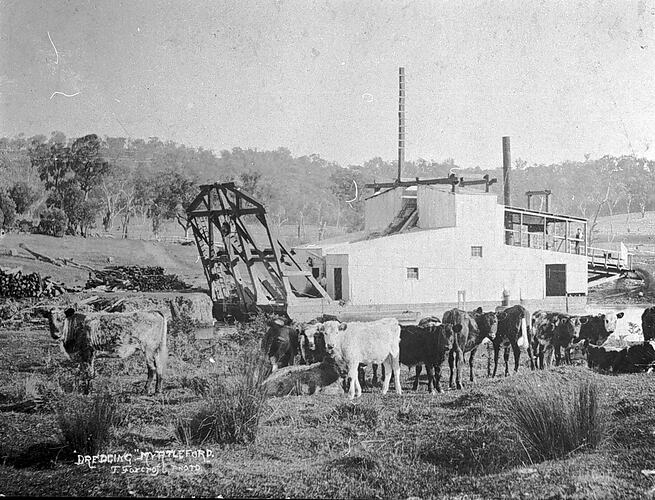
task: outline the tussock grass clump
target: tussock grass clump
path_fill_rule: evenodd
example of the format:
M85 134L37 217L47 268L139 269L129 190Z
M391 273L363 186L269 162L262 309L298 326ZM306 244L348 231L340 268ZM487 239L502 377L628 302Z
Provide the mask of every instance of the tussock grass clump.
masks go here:
M351 402L342 403L335 407L332 414L335 418L339 420L357 424L366 427L373 430L381 424L381 410L379 407L365 403L360 403L356 404Z
M603 401L599 384L588 378L565 381L549 374L539 374L519 381L516 387L508 393L501 406L506 419L517 434L532 462L563 458L576 451L598 448L609 435L609 416Z
M267 394L263 382L271 370L263 356L256 354L245 354L242 359L241 370L232 380L216 380L209 388L207 395L207 403L194 415L190 418L178 420L175 431L176 439L185 444L224 443L246 443L253 442L257 435L262 414L265 407Z
M62 401L57 411L57 419L63 442L75 453L92 455L102 451L109 440L112 429L118 421L118 404L114 397L108 393L104 392L98 394L92 398L67 398Z

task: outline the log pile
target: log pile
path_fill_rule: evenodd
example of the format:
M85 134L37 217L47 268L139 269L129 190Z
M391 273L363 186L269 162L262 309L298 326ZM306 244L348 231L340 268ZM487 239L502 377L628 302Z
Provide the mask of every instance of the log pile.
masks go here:
M111 266L91 272L85 286L86 289L97 288L103 288L109 291L132 291L149 292L179 290L190 288L175 275L164 274L164 269L160 267L122 266Z
M37 273L24 274L20 269L8 270L0 269L0 297L17 299L24 298L54 297L60 295L67 290L61 285L52 281L49 277L43 278Z

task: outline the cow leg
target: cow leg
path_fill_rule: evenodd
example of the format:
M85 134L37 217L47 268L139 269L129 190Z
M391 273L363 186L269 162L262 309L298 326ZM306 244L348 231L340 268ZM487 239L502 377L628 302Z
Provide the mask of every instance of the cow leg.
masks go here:
M420 375L422 370L422 364L420 363L416 365L415 370L416 373L412 389L415 391L418 389ZM430 365L428 364L427 363L426 367L428 371L428 376L430 377L431 370L430 369ZM432 386L432 382L430 379L429 381L429 386L431 387Z
M399 356L392 357L390 354L391 362L391 366L395 380L395 388L398 395L402 395L402 390L400 376L400 369Z
M431 394L435 394L435 390L433 381L434 377L434 367L432 364L428 363L426 364L426 368L428 375L428 390ZM421 365L417 365L417 380L418 378L418 370Z
M463 351L458 347L455 352L455 357L456 379L456 387L458 390L462 390L461 376L462 366L464 363L464 359Z
M511 346L514 356L515 365L514 368L514 373L518 372L520 364L520 355L521 353L520 348L517 343L515 343L511 345Z
M350 368L349 366L348 374L350 381L348 394L351 401L356 395L357 389L359 385L358 376L358 364L353 364ZM361 387L359 390L361 391Z
M556 366L560 366L561 362L561 348L558 344L558 346L555 346L554 350L555 354L555 362Z
M505 346L504 350L503 355L505 366L505 377L509 377L509 358L510 348L509 346Z
M493 342L489 342L486 346L487 368L487 377L490 378L492 372L491 367L492 359L491 354L493 350L494 345Z
M469 357L470 375L470 382L474 384L474 358L477 350L477 346L470 351Z
M527 352L528 358L529 356L531 370L534 371L535 369L535 365L533 357L532 346L531 348L530 343L527 348Z
M360 385L360 387L365 387L366 385L366 365L362 364L360 364L357 371L358 373L358 381Z
M378 369L379 365L377 363L373 363L372 366L373 373L372 384L370 384L374 387L377 386L379 382L378 377Z
M494 367L493 371L492 378L495 378L497 371L500 349L500 344L495 344L495 342L493 346L494 350Z
M455 350L451 349L448 354L448 360L450 373L449 374L449 386L450 388L454 388L454 379L456 366L455 363Z
M446 353L445 351L440 353L438 357L437 362L435 365L435 388L437 392L442 393L443 391L440 384L441 376L442 363L445 361Z
M387 357L383 362L384 372L384 376L382 388L382 395L386 394L389 388L391 378L392 370L391 364L390 357Z
M546 367L550 368L552 362L553 352L553 347L552 345L548 345L544 350L544 355L545 359Z

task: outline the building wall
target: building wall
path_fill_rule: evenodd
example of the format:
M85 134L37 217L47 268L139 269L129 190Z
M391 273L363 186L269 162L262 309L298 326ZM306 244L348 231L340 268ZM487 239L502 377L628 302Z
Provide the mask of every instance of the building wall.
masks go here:
M350 299L351 295L350 291L351 281L349 277L350 272L349 261L349 255L345 254L330 254L326 256L326 263L327 291L331 298L335 298L334 268L342 268L342 295L341 299L346 301Z
M418 223L418 227L425 229L432 228L456 227L456 204L455 200L456 196L450 192L450 187L431 185L419 185L417 188L417 202L419 218Z
M513 300L543 301L545 297L545 264L567 264L567 293L587 294L587 262L584 256L508 246L503 243L503 206L490 202L490 197L477 195L457 195L456 210L459 215L457 227L416 231L349 244L349 267L350 302L357 305L424 303L457 303L459 290L465 291L466 302L499 302L505 289L509 291ZM419 280L408 279L406 269L410 267L418 268ZM482 257L471 256L471 246L482 246Z
M375 232L384 230L394 219L402 207L402 196L405 188L398 188L376 196L367 200L365 206L365 227L367 232Z

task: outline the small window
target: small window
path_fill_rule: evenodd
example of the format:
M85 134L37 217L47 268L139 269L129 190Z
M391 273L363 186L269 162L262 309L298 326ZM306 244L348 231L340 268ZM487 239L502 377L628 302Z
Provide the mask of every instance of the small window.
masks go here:
M482 257L482 246L471 246L471 256L474 257Z
M419 278L419 269L416 267L408 267L407 270L407 279L414 280L418 280Z

